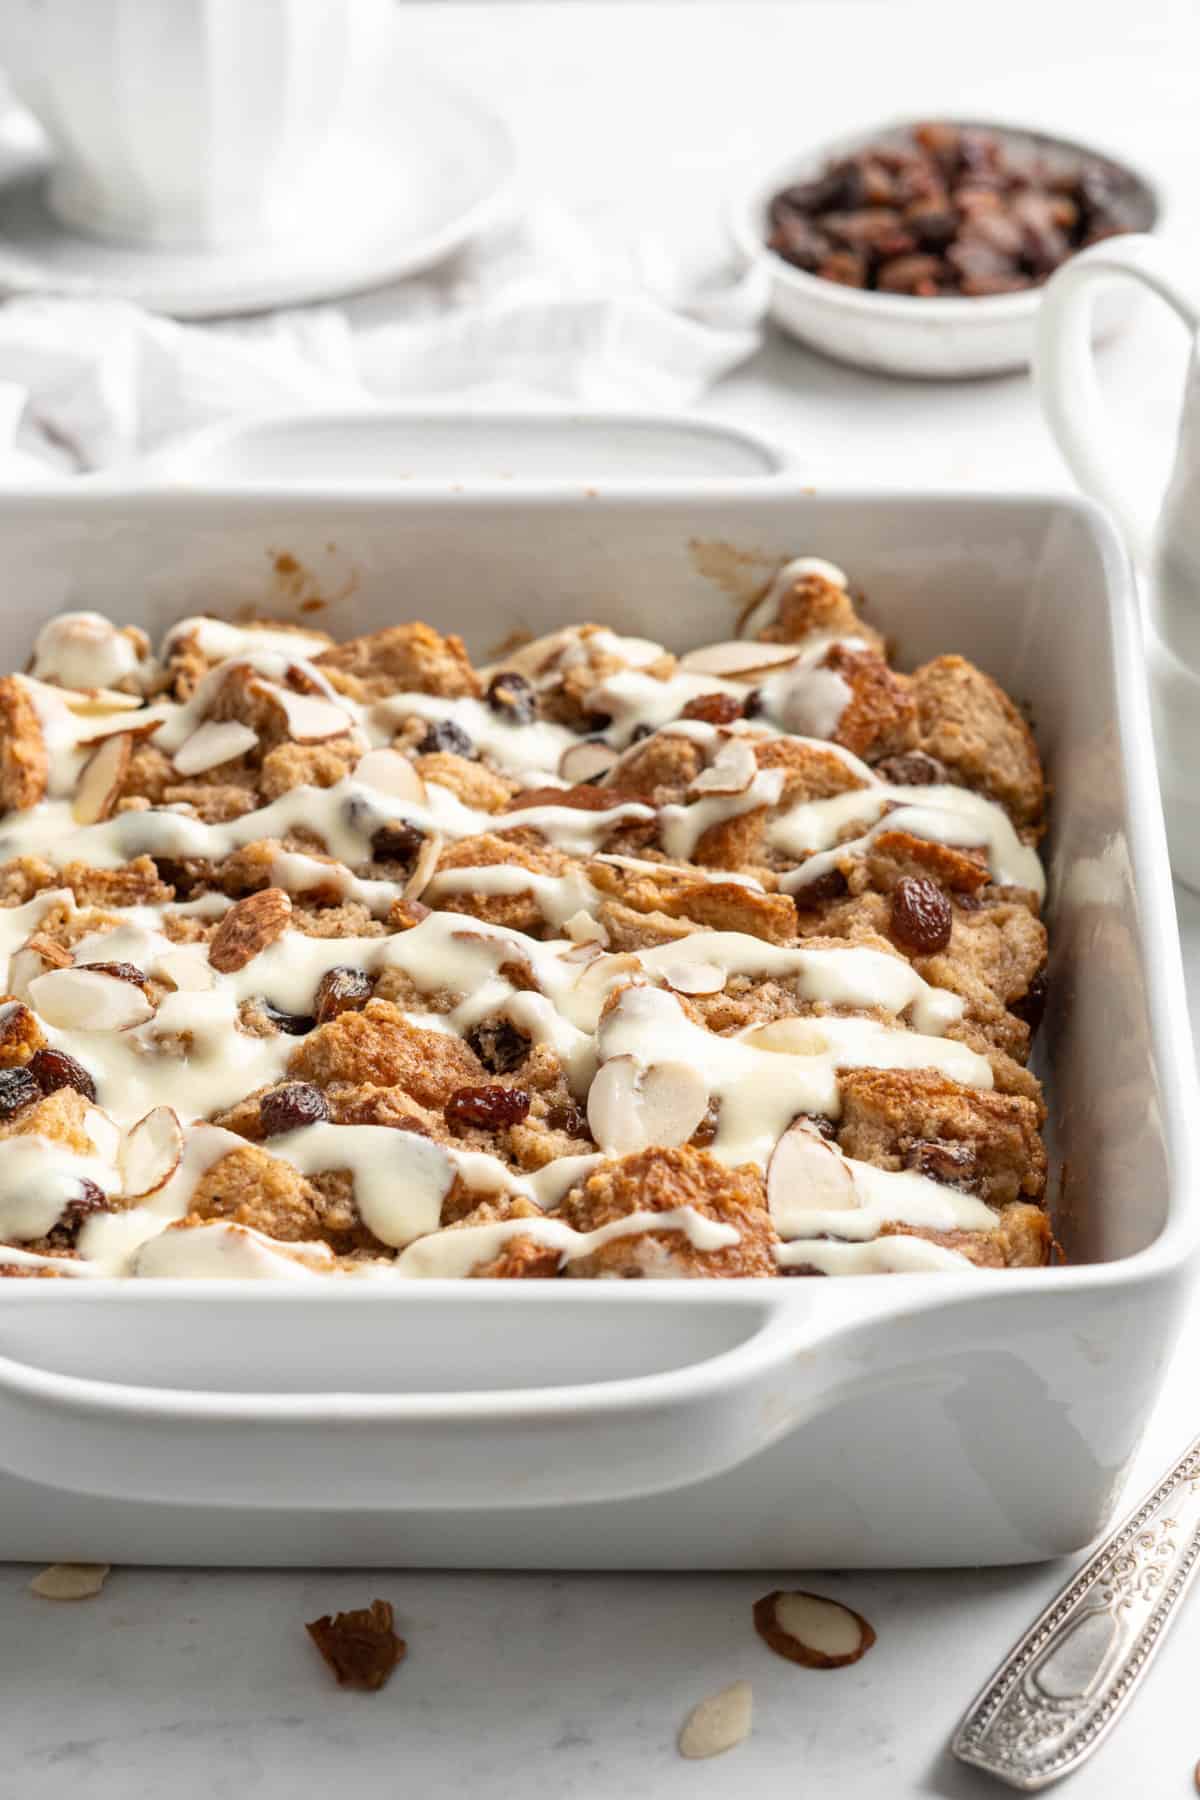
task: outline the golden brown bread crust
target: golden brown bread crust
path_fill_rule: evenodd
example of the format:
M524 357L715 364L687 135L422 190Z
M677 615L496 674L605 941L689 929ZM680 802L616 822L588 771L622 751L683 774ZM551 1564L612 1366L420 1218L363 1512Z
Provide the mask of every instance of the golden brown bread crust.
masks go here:
M284 835L237 843L225 856L135 857L112 869L19 854L0 867L0 901L11 906L64 887L75 899L48 909L38 928L63 949L121 924L120 908L157 907L167 940L207 947L214 969L237 972L249 929L251 958L283 932L372 943L420 924L427 906L562 946L585 969L587 944L570 949L552 888L570 875L608 952L627 953L721 931L817 950L854 945L909 962L926 982L963 1000L963 1018L945 1031L989 1060L994 1090L973 1089L930 1070L840 1069L837 1117L821 1123L844 1156L887 1170L913 1170L994 1208L990 1229L938 1231L887 1221L880 1232L927 1240L981 1268L1036 1266L1050 1257L1040 1086L1025 1065L1047 947L1033 894L996 885L986 852L878 823L862 848L863 823L847 823L833 880L787 892L799 852L770 829L780 813L869 787L873 778L834 748L777 732L724 686L685 714L717 734L654 730L593 779L565 788L554 770L517 774L449 734L429 740L430 718L385 707L364 740L348 712L345 732L314 744L292 740L287 710L254 669L234 660L217 680L208 717L250 725L258 742L246 752L185 779L151 734L135 739L117 805L127 812L167 806L209 825L233 822L300 788L329 789L353 774L368 743L389 742L424 782L482 816L476 834L442 841L423 871L527 870L531 882L510 892L406 888L413 861L393 847L351 867L354 877L385 886L382 904L357 896L314 815L294 808ZM467 995L427 989L405 968L374 966L355 1003L307 1028L253 992L239 1002L237 1031L280 1046L281 1079L318 1088L331 1123L415 1132L454 1153L485 1153L519 1183L565 1157L595 1157L585 1090L551 1042L533 1042L499 1012L482 1020L482 1038L447 1020ZM1044 819L1045 788L1032 737L1017 708L984 673L948 655L907 676L889 667L883 642L843 589L813 574L791 585L762 641L807 643L849 692L832 741L898 785L958 784L996 798L1030 842ZM709 1150L720 1114L715 1101L687 1144L603 1157L549 1214L585 1234L640 1213L686 1212L737 1231L737 1243L706 1248L678 1229L620 1234L578 1257L519 1233L470 1272L478 1278L776 1276L778 1238L760 1168L727 1166ZM286 1243L326 1243L343 1266L396 1254L362 1224L348 1168L306 1177L271 1148L269 1085L213 1117L244 1140L200 1176L181 1228L224 1220ZM732 811L697 834L686 856L669 858L659 818L617 823L583 853L506 816L545 803L585 815L630 802L687 809L718 746L741 732L760 774L779 771L778 799ZM486 691L460 640L420 623L395 626L316 653L319 675L365 710L404 691L474 701ZM536 716L594 737L607 724L588 695L626 666L612 636L595 627L528 666ZM802 996L795 979L751 972L679 999L688 1020L726 1038L766 1023L830 1010ZM0 677L0 804L32 806L47 790L46 744L28 691ZM88 1155L84 1097L68 1085L0 1123L0 1137L30 1132ZM932 882L951 908L947 937L933 952L918 952L892 927L896 891L912 880ZM443 1227L543 1217L521 1192L480 1194L460 1170L443 1202ZM0 999L0 1071L23 1069L48 1040L30 1006ZM172 644L159 685L182 699L214 668L193 632ZM488 1122L460 1104L464 1090L522 1097L510 1119ZM501 971L517 991L540 989L517 946ZM307 857L302 891L288 895L280 869L289 851ZM299 694L322 691L306 662L280 677ZM62 1228L42 1245L49 1256L73 1257L73 1229ZM669 680L676 661L668 654L636 667L649 680ZM853 1011L900 1031L913 1022L861 1004ZM217 908L191 912L170 905L212 895ZM447 1030L425 1029L409 1013L439 1014ZM146 984L156 1004L171 991L169 980Z
M1043 823L1045 789L1039 756L1030 728L1008 696L987 675L958 655L945 655L917 668L911 679L917 702L919 748L943 762L963 784L992 795L1006 807L1017 824L1036 829Z

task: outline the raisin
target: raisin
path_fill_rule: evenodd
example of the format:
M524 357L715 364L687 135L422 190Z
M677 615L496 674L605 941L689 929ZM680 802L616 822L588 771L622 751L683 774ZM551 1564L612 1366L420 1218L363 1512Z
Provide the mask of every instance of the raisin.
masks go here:
M176 901L185 902L197 896L203 889L203 883L199 874L181 860L156 856L153 860L159 880L172 889Z
M719 1126L719 1102L710 1099L704 1116L688 1141L695 1148L706 1148L715 1140Z
M7 1119L21 1109L42 1097L42 1089L27 1067L15 1067L0 1071L0 1119Z
M325 1024L345 1011L360 1011L372 995L374 982L362 971L349 966L339 965L328 970L321 978L316 991L314 1010L317 1024Z
M591 1135L586 1116L582 1109L574 1102L555 1104L548 1108L546 1115L546 1125L550 1130L563 1133L574 1138L587 1138Z
M1031 1035L1035 1034L1042 1020L1048 993L1048 980L1046 971L1043 967L1035 973L1025 993L1010 1004L1009 1010L1029 1027Z
M835 866L796 889L793 896L797 908L810 908L826 901L844 896L848 890L848 881L843 871Z
M685 705L680 715L682 719L697 720L717 726L727 725L743 717L743 703L735 696L719 692L697 696Z
M928 1139L915 1142L907 1152L904 1161L905 1167L939 1183L966 1191L973 1187L978 1177L978 1161L975 1150L971 1144L939 1139Z
M940 785L945 783L947 772L943 764L937 759L922 751L916 750L884 759L875 766L875 772L881 779L894 785L911 786Z
M536 710L536 702L532 687L525 677L511 671L501 671L492 678L486 690L486 699L489 706L511 724L523 725L533 722Z
M467 732L454 721L449 719L441 719L431 722L416 749L416 754L423 755L439 753L451 753L466 758L474 757L475 747Z
M753 689L747 695L742 704L742 716L747 720L760 716L765 711L765 705L761 689Z
M466 1034L466 1042L486 1070L494 1074L506 1074L519 1067L528 1054L531 1040L506 1019L493 1019L482 1022Z
M949 899L936 882L926 878L903 877L892 894L890 929L893 940L916 953L926 955L944 950L950 941L952 928L952 909Z
M107 1198L97 1184L88 1178L82 1177L78 1178L79 1193L65 1204L60 1217L60 1225L75 1226L85 1218L97 1212L107 1210Z
M263 1095L260 1101L260 1118L265 1136L271 1137L317 1123L327 1121L330 1115L328 1105L322 1091L304 1081L286 1084Z
M449 1124L499 1129L523 1122L529 1112L531 1101L529 1093L522 1089L491 1085L462 1087L451 1094L444 1107L444 1116Z
M26 1066L44 1095L70 1086L94 1103L96 1097L96 1088L91 1075L76 1059L65 1052L49 1048L43 1048L35 1053Z
M396 821L377 830L371 838L372 854L375 860L382 862L395 862L408 866L414 862L425 835L416 827L404 821Z
M826 1141L832 1141L836 1139L837 1130L835 1121L827 1115L808 1113L801 1113L793 1120L793 1124L802 1124L810 1128Z
M316 1020L313 1015L298 1015L278 1008L266 998L259 996L255 1004L277 1031L290 1035L304 1036L315 1028Z

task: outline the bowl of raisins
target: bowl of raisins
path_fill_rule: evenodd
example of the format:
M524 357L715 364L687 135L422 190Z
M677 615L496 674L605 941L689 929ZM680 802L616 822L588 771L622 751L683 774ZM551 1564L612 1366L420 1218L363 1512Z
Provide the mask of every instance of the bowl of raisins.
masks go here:
M980 121L933 120L897 123L838 141L761 170L734 204L730 226L746 261L764 260L770 274L772 317L789 334L840 360L892 374L942 378L1000 373L1029 365L1040 288L1061 263L1091 244L1124 232L1152 232L1161 222L1162 204L1154 183L1124 162L1074 141ZM1097 308L1097 336L1107 335L1120 324L1127 302L1119 291Z

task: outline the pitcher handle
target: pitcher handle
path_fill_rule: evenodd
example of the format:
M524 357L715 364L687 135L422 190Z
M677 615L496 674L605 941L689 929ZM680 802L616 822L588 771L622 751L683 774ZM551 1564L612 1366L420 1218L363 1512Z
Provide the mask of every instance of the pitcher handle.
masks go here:
M1039 311L1034 352L1034 379L1044 415L1063 455L1082 489L1106 507L1116 518L1135 560L1144 566L1149 562L1154 522L1131 495L1097 377L1091 339L1091 312L1097 289L1121 277L1132 278L1166 301L1192 333L1200 329L1200 311L1195 300L1175 279L1159 244L1149 236L1137 234L1106 240L1065 263L1047 285Z

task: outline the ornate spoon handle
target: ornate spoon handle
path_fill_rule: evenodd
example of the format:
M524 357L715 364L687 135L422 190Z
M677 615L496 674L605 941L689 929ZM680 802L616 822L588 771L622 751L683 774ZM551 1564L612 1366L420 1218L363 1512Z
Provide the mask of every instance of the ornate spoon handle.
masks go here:
M1043 1612L971 1704L952 1741L954 1755L1025 1792L1037 1791L1073 1771L1093 1752L1116 1723L1147 1670L1200 1563L1200 1442L1198 1438Z

